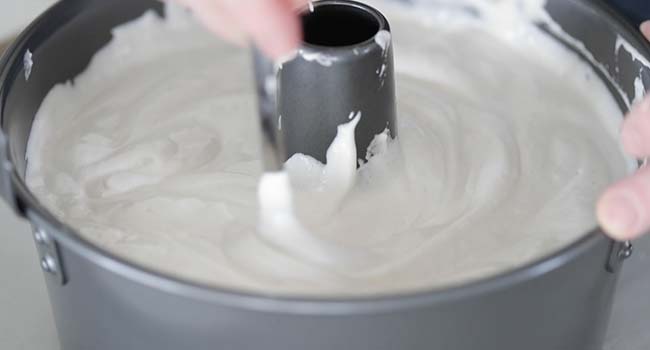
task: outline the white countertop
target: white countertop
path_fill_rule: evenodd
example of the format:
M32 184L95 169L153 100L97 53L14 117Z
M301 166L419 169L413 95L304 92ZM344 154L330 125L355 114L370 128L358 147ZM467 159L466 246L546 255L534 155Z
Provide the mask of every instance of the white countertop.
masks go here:
M35 17L55 2L55 0L0 0L0 43L15 35L23 28Z

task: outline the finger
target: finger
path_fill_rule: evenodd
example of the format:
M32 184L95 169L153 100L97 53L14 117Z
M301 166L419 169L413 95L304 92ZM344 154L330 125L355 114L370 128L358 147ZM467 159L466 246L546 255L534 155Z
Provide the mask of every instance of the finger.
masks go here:
M641 31L648 40L650 40L650 20L648 20L641 24Z
M650 229L650 168L644 168L634 175L616 184L607 190L600 199L597 206L597 214L598 220L602 228L612 237L618 240L629 240L638 237Z
M297 9L301 9L308 5L309 3L314 1L306 0L284 0L288 5L290 7L295 10Z
M177 0L190 8L195 16L207 29L228 41L237 45L243 46L247 42L247 37L237 20L236 16L230 15L228 10L220 1L210 0Z
M638 158L642 158L650 156L650 96L647 96L644 100L633 107L624 122L621 134L623 145L626 152Z
M234 15L239 17L239 20L246 32L250 34L254 42L258 47L272 58L277 59L291 54L298 46L302 38L301 25L297 14L287 0L227 0L226 3Z

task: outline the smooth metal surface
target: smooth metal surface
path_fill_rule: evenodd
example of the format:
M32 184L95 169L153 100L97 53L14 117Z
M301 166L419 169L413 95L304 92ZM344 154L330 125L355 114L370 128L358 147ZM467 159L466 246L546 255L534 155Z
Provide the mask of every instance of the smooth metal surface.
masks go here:
M0 203L0 225L3 229L3 245L0 245L0 281L12 281L0 289L0 349L49 350L61 350L58 340L43 276L34 262L37 258L36 251L30 237L31 227L25 222L14 217L14 213L3 203ZM635 242L636 252L624 265L613 307L613 313L603 350L650 350L650 335L647 331L647 325L650 320L650 268L650 235Z
M9 159L7 152L7 142L5 134L0 131L0 198L4 199L14 210L17 208L16 200L13 191L13 186L11 183L11 179L10 175L13 169L13 167ZM0 45L0 58L9 44L9 43L2 42Z
M7 150L8 146L6 138L4 134L0 131L0 198L4 199L16 213L20 213L17 200L11 179L13 171L13 165L9 158Z
M109 40L112 26L137 16L150 6L158 6L156 1L134 0L95 1L94 6L72 0L58 5L24 34L0 65L0 97L3 131L9 134L9 156L15 166L12 176L13 188L30 221L47 232L58 242L68 281L63 287L51 278L46 279L62 347L67 350L84 349L212 349L216 346L229 349L396 349L496 350L511 349L544 350L594 350L602 345L618 274L606 271L613 244L597 230L564 250L509 273L455 288L397 296L359 299L328 299L282 298L205 287L162 275L126 262L80 238L73 230L57 220L38 203L21 180L25 170L24 150L34 114L52 84L70 79L81 71L95 51ZM609 55L602 55L603 64L620 65L618 78L626 91L634 82L627 79L642 70L644 80L650 76L649 72L624 54L611 55L617 31L623 34L639 51L649 55L650 51L637 35L590 1L568 0L548 0L561 25L562 14L571 14L568 28L583 33L598 33L604 36L579 36L589 49L610 46ZM29 82L17 78L22 72L22 56L27 48L34 52L36 64ZM597 30L586 30L595 23L602 27ZM62 51L68 53L65 60L57 59Z
M276 121L278 117L277 88L277 76L278 72L272 61L268 60L256 47L253 47L253 63L258 106L259 123L262 140L262 157L265 171L281 171L287 157L284 138L279 131Z
M462 349L593 350L602 343L618 274L605 273L603 260L610 248L608 241L602 239L584 253L553 269L533 278L535 271L529 271L529 279L471 297L402 306L392 310L380 311L379 301L351 302L334 314L327 314L328 302L315 302L314 309L261 311L253 304L243 307L224 302L205 300L154 288L113 272L87 259L73 250L63 249L63 255L69 267L70 281L63 289L50 280L46 280L63 349L111 349L122 348L145 349L213 349L217 344L233 350L262 348L275 350L334 349ZM366 312L357 310L356 305L370 304Z
M613 313L603 350L645 350L650 349L650 332L648 332L648 325L650 321L650 270L650 236L646 236L635 242L636 253L626 262L622 271L620 287L618 289L613 307Z

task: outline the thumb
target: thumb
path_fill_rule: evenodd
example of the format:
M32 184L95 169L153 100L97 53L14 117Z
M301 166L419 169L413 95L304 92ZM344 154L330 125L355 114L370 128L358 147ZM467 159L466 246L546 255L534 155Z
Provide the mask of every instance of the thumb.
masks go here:
M238 16L238 19L243 28L251 37L257 46L270 56L274 58L279 58L287 55L297 48L302 38L301 23L298 15L293 6L295 1L291 2L286 0L229 0L225 2L230 8L233 15Z
M646 38L646 39L650 40L650 20L643 22L641 26L641 31Z

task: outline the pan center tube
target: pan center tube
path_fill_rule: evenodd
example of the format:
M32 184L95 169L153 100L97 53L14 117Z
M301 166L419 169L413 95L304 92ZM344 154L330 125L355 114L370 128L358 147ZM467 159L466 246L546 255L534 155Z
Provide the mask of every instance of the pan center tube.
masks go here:
M393 57L389 22L379 11L367 5L353 1L333 0L313 2L313 7L304 9L301 16L304 33L304 41L295 58L283 64L278 74L278 88L277 92L278 110L277 129L285 143L286 159L298 153L310 156L325 164L327 151L337 134L337 128L349 122L355 116L361 116L354 135L358 159L365 159L368 148L376 135L388 132L392 138L397 137Z

